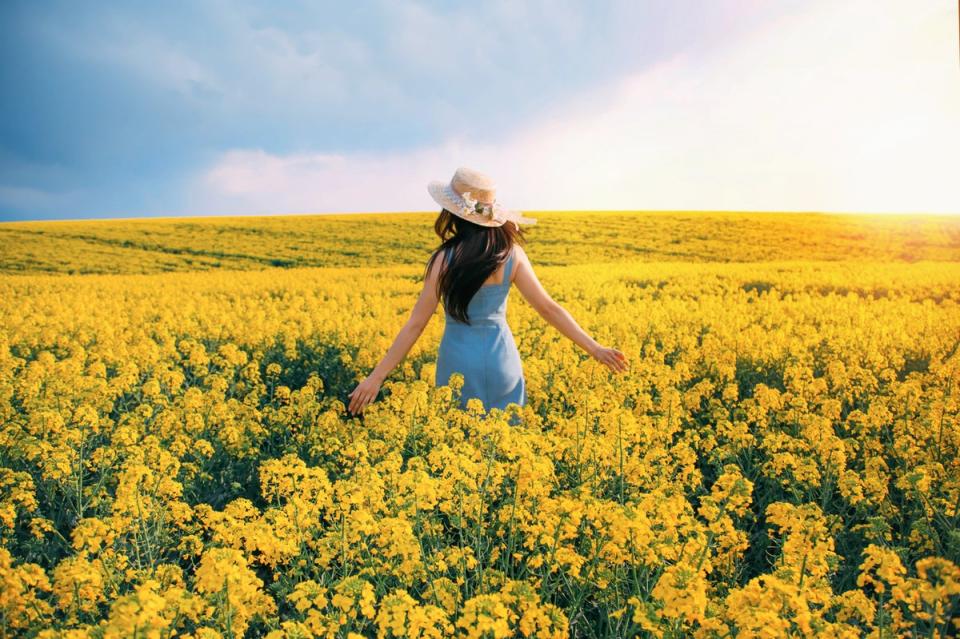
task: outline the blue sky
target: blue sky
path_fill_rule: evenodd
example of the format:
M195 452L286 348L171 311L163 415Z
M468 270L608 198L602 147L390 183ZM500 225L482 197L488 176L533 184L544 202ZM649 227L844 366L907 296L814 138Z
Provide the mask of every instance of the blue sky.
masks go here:
M169 2L83 3L6 1L0 5L0 98L0 219L434 210L425 182L450 177L457 166L472 166L497 177L501 201L516 208L584 208L909 211L960 213L960 189L947 188L960 139L956 3L945 0L828 3L811 1L563 2Z

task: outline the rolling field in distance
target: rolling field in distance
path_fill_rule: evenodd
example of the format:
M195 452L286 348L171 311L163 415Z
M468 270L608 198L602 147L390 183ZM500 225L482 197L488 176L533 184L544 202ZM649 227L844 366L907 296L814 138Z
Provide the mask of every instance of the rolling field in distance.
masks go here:
M615 376L550 327L514 289L506 313L525 367L529 404L483 415L477 401L460 411L456 401L462 378L434 386L436 351L443 329L442 307L362 417L346 414L347 395L386 352L420 294L424 265L437 244L432 213L2 223L0 236L0 637L267 637L271 639L391 637L946 637L960 630L960 217L660 212L528 212L539 224L524 228L527 251L544 286L594 338L627 354L631 371ZM514 410L524 419L516 429L506 423Z
M182 218L0 223L0 273L146 273L223 268L249 270L277 267L361 267L421 264L436 244L432 226L436 213L396 214ZM529 252L538 264L546 266L630 260L657 261L734 261L871 259L876 260L956 260L960 250L960 216L844 215L777 213L625 212L528 212L539 224L523 228L532 240Z

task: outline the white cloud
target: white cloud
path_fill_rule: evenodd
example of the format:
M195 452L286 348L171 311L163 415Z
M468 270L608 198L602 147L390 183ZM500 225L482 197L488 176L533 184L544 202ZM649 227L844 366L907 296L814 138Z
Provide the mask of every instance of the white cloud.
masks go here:
M956 186L956 149L960 148L960 72L957 65L957 7L946 1L904 2L890 1L805 4L803 12L785 15L721 49L679 55L596 92L574 96L508 139L452 139L436 146L404 152L274 155L253 148L228 151L198 179L190 195L193 212L226 213L266 213L435 210L424 188L429 179L447 179L458 165L474 166L495 176L505 205L528 209L705 209L960 213L960 190Z

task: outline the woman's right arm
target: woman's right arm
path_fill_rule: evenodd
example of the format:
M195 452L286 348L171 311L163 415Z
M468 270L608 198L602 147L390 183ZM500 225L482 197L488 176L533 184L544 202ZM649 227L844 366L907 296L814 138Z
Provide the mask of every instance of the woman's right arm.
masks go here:
M564 307L552 299L539 281L525 252L518 244L516 248L517 264L514 282L520 292L536 311L551 325L593 357L610 368L613 372L621 372L627 369L627 359L618 349L604 347L587 334Z

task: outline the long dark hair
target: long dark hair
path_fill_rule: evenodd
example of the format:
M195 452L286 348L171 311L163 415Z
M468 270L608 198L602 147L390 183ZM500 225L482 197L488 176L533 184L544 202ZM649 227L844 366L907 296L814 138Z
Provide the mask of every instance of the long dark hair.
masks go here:
M435 222L434 229L442 242L427 262L424 278L437 258L443 259L446 251L453 251L447 268L441 272L438 283L438 294L449 314L456 319L469 325L467 306L474 295L485 282L509 256L514 244L525 242L522 230L509 221L498 227L485 227L460 218L443 208Z

